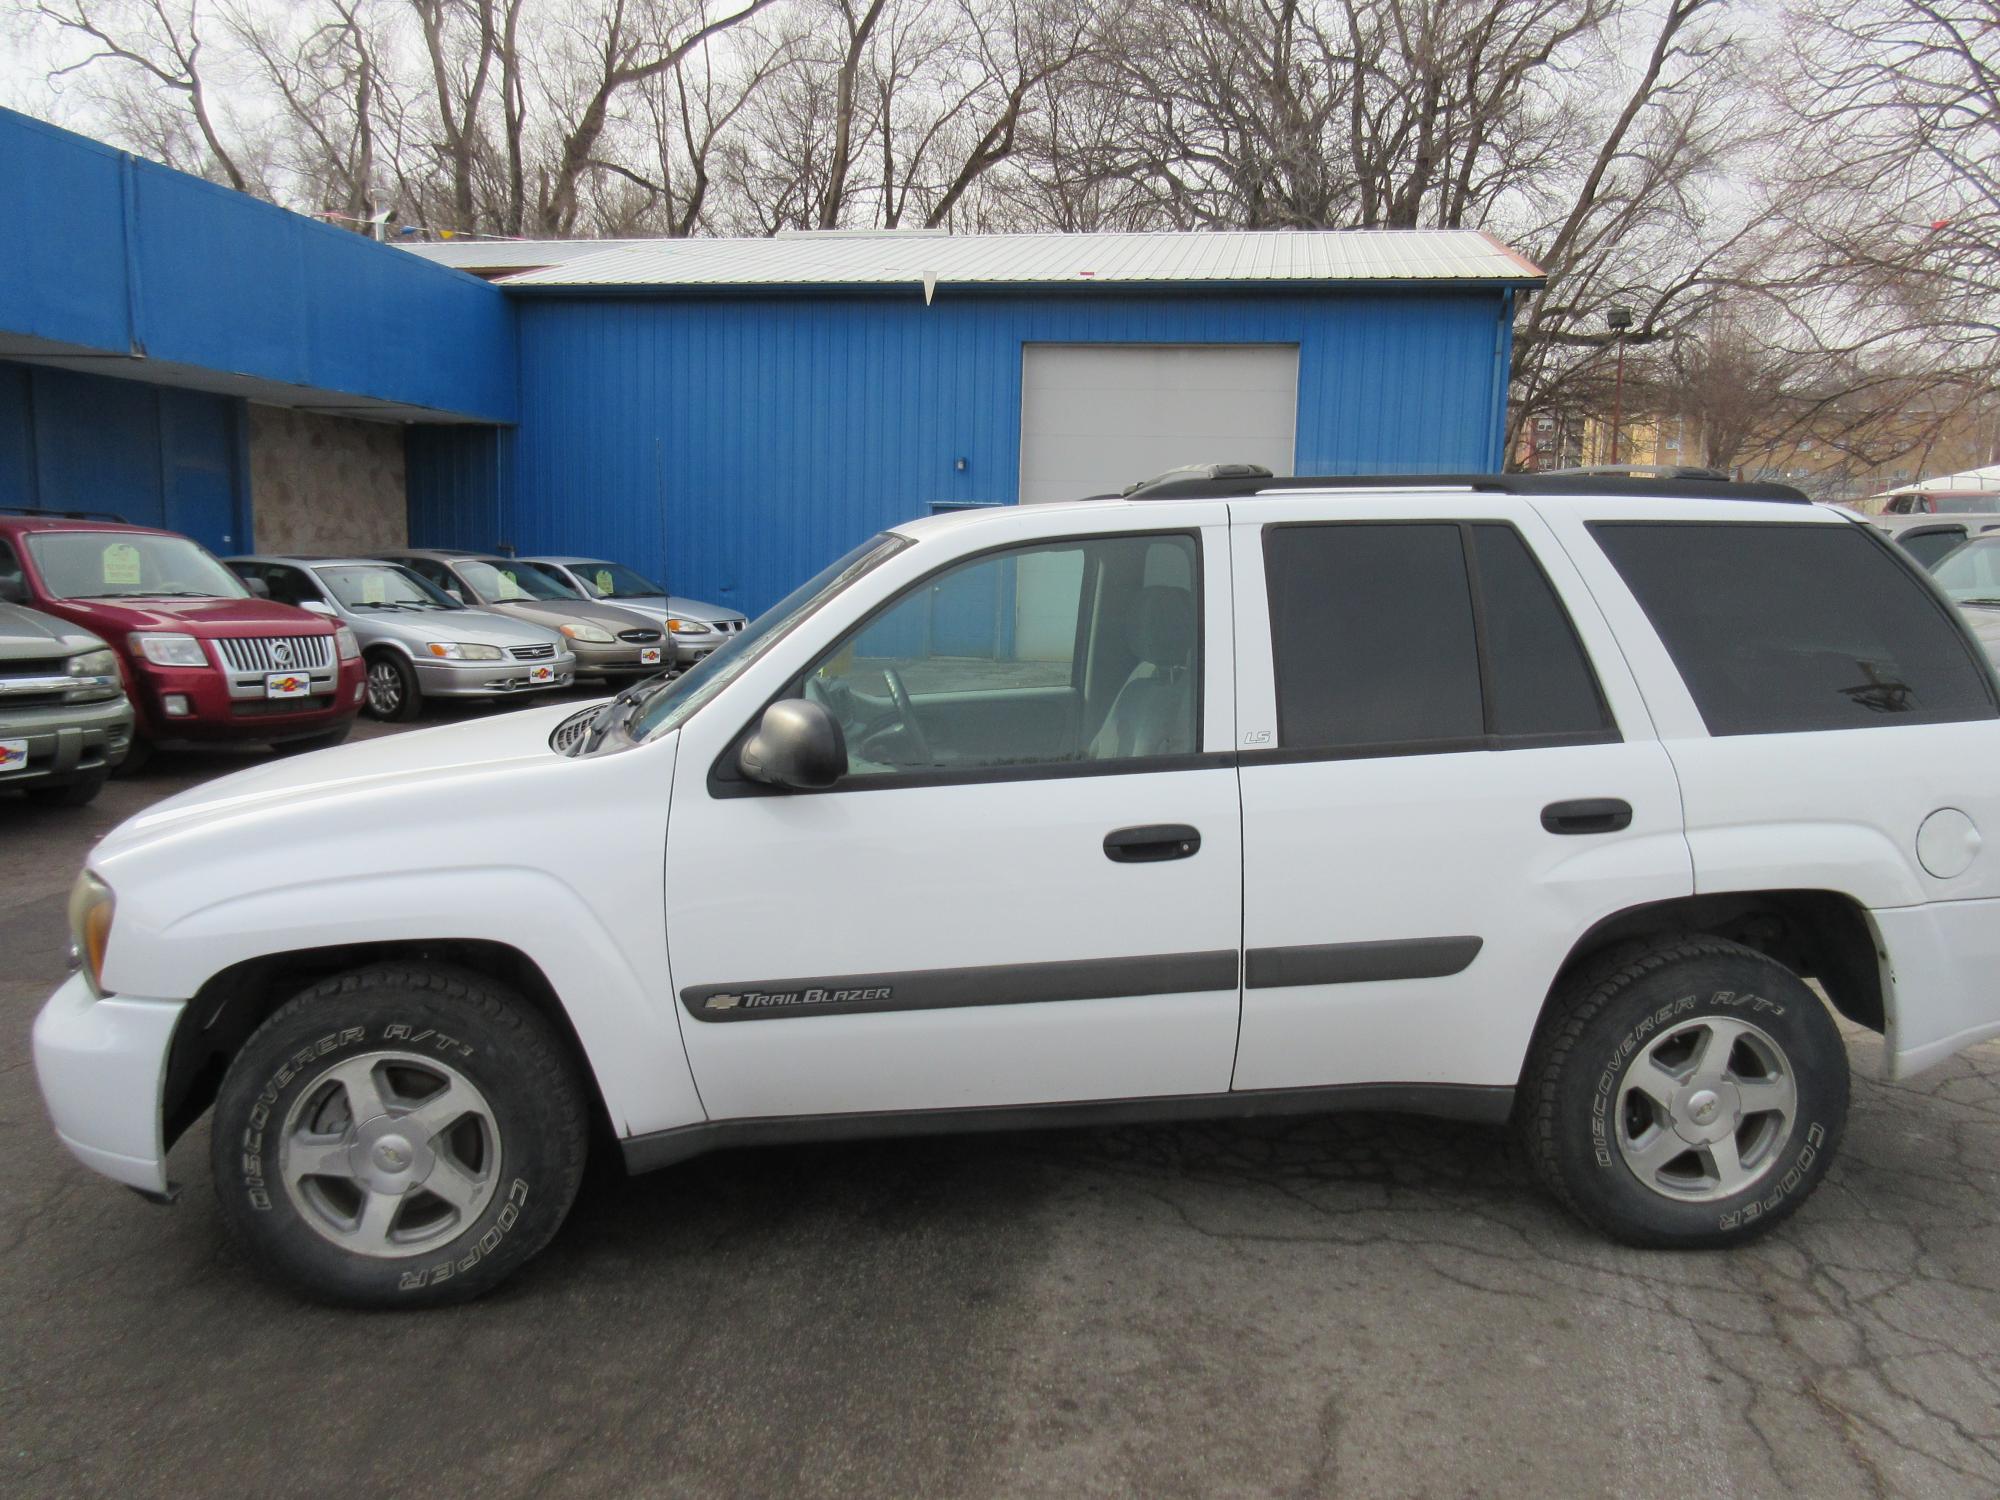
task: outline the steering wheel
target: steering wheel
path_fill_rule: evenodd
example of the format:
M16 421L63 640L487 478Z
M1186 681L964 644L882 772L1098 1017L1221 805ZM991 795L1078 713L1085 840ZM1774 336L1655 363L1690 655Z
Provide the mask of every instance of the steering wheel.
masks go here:
M885 666L882 670L910 748L915 754L915 763L921 765L936 765L936 757L918 722L911 699L899 674L894 668Z

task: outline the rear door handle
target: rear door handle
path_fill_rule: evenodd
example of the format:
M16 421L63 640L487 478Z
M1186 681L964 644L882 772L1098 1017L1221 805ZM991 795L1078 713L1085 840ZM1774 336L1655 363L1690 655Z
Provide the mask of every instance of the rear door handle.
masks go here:
M1584 798L1551 803L1541 811L1542 826L1550 833L1561 835L1585 835L1618 832L1630 826L1633 816L1632 808L1625 800L1614 798Z
M1138 826L1116 830L1106 835L1103 844L1105 855L1115 862L1128 863L1153 862L1189 858L1199 851L1201 840L1200 832L1192 826L1167 824Z

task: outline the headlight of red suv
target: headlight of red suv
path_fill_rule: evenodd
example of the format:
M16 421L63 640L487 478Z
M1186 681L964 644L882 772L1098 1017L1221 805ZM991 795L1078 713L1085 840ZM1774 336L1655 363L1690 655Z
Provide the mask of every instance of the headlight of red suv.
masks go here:
M209 664L200 642L191 635L175 633L141 633L132 633L127 639L131 648L153 664L171 667L202 667Z

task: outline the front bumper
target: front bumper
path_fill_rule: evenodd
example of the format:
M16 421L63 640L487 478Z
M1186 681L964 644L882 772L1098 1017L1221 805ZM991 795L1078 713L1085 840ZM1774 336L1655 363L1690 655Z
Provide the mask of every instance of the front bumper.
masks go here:
M131 744L134 718L128 702L121 697L89 704L10 707L0 702L0 739L25 738L28 746L26 768L0 774L0 789L40 785L59 785L81 777L109 771L123 761Z
M640 645L622 642L606 645L572 641L576 663L575 672L578 677L633 676L653 675L674 669L677 663L675 644L669 637L656 642ZM654 661L642 660L644 651L657 653Z
M427 698L486 698L559 689L574 682L576 662L574 656L564 655L543 661L459 662L420 659L415 661L421 695ZM547 668L550 676L536 681L536 671Z
M82 973L72 975L45 1004L33 1026L33 1052L37 1078L57 1135L80 1163L114 1180L151 1194L168 1194L161 1097L172 1039L186 1003L119 996L95 997Z
M278 742L328 733L358 712L365 690L365 666L359 657L300 672L311 681L310 696L275 700L265 695L263 673L227 673L215 667L164 667L127 657L126 682L137 715L138 732L158 743L175 745L226 742ZM187 713L168 715L165 702L169 696L186 699Z

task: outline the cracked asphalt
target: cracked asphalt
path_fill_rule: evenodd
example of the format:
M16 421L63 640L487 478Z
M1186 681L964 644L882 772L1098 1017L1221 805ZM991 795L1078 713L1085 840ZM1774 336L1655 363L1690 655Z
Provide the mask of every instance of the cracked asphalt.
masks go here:
M2000 1046L1983 1046L1910 1085L1884 1082L1878 1040L1849 1028L1855 1102L1842 1157L1816 1198L1775 1234L1739 1252L1675 1255L1622 1250L1583 1231L1536 1190L1502 1132L1446 1123L1356 1116L735 1152L630 1181L602 1153L556 1245L497 1295L466 1309L368 1316L303 1306L259 1282L224 1244L211 1201L205 1124L175 1148L181 1203L157 1209L74 1165L49 1132L33 1082L27 1028L63 969L63 897L90 841L148 802L238 763L220 755L165 756L82 811L43 810L0 796L0 1494L23 1497L188 1494L578 1496L1645 1496L1994 1496L2000 1488Z

